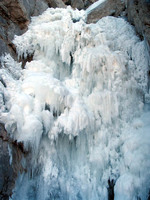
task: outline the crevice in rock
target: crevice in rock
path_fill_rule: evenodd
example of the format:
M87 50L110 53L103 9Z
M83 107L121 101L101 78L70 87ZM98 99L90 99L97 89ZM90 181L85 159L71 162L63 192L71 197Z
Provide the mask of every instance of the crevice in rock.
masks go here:
M7 86L2 77L1 76L0 81L5 88L7 87Z
M67 0L66 2L65 0L65 3L68 7L70 5L71 7L71 0Z
M72 73L73 63L73 56L71 52L70 53L70 58L71 56L70 63L70 75Z
M16 48L14 44L13 43L9 43L8 46L11 50L12 52L13 50L13 53L17 56Z
M150 191L149 189L148 199L146 200L150 200Z
M108 200L114 200L114 191L115 181L112 179L113 180L109 179L108 182L108 189L107 187L108 193Z

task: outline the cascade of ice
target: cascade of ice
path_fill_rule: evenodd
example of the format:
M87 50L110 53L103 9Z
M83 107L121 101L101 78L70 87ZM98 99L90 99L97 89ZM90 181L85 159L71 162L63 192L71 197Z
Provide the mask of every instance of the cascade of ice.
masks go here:
M145 55L144 42L139 40L131 26L122 18L106 17L95 24L85 24L85 11L72 10L69 6L67 9L49 9L40 16L33 18L28 30L24 35L15 37L14 41L19 57L25 58L29 55L33 55L33 61L26 63L25 69L21 71L21 64L16 62L8 55L2 58L4 68L0 70L1 80L4 84L0 84L0 91L1 113L0 120L4 122L7 131L13 139L23 143L26 150L31 152L27 157L22 159L22 165L25 171L18 175L12 198L14 200L88 200L108 200L108 180L114 180L115 184L114 190L115 194L115 200L126 200L147 199L150 183L150 122L150 111L144 111L145 95L147 95L148 71L148 60Z

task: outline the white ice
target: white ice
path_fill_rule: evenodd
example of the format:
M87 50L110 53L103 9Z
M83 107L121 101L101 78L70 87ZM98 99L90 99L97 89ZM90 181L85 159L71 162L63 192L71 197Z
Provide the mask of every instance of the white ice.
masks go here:
M73 10L69 7L66 9L48 9L41 16L33 17L27 32L21 36L15 36L14 42L19 56L25 58L29 55L33 55L33 61L27 62L24 70L20 70L21 63L14 62L10 56L3 57L3 62L8 63L7 67L0 70L3 84L0 85L1 114L0 121L4 122L6 130L11 137L19 142L23 142L25 149L31 153L21 161L23 166L28 171L18 175L12 200L45 200L49 199L74 200L107 200L108 179L115 181L115 200L135 200L139 198L146 200L148 195L150 183L150 159L149 155L150 149L150 116L149 105L145 98L148 94L148 59L145 55L145 46L144 41L140 41L133 29L126 21L120 18L106 17L95 24L87 25L84 21L86 15L84 11Z

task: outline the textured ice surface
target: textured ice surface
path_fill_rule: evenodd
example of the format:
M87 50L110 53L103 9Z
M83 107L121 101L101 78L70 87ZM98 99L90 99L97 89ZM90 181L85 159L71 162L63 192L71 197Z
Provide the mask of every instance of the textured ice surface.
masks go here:
M28 30L24 35L15 37L14 42L17 48L18 56L25 57L34 53L33 61L27 62L24 70L16 70L19 65L8 56L2 60L9 64L5 68L0 70L1 76L5 84L0 85L0 97L2 107L1 118L10 136L16 140L24 143L24 148L31 151L30 155L22 160L22 165L28 171L18 175L12 200L46 200L50 199L73 200L107 200L108 179L115 181L115 200L135 200L139 198L146 200L150 184L150 122L150 113L147 106L144 111L145 95L147 91L148 76L147 78L148 64L144 43L138 39L132 27L122 18L106 17L95 24L85 24L84 19L85 15L84 11L73 10L69 7L65 9L49 9L40 16L33 18Z

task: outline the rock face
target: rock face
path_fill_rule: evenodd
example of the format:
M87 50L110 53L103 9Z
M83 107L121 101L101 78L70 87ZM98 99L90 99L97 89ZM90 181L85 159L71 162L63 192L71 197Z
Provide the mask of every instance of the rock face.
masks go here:
M142 39L146 39L145 40L149 54L150 56L150 0L128 0L127 5L127 10L128 18L129 22L135 26L137 32L141 37Z
M63 0L63 1L66 5L70 5L72 8L76 8L80 10L83 9L85 9L98 0Z
M54 8L58 7L61 8L65 8L66 6L63 1L59 0L46 0L46 2L47 2L49 7L53 7Z
M125 9L125 2L120 0L106 0L97 7L90 12L89 13L87 17L87 23L95 23L100 19L103 17L108 16L116 16L116 17L120 15Z
M84 2L81 0L71 0L71 6L74 8L78 8L79 10L84 9Z
M7 138L6 131L5 131L3 126L0 123L0 199L9 199L10 194L11 196L11 191L13 183L13 177L12 179L13 171L11 164L10 166L9 157L8 147Z

